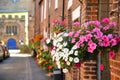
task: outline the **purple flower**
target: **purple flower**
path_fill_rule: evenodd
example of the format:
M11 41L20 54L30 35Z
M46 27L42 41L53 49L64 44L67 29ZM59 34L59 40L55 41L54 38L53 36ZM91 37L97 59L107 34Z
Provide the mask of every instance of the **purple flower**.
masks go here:
M113 35L112 34L108 34L108 38L111 39L113 38Z

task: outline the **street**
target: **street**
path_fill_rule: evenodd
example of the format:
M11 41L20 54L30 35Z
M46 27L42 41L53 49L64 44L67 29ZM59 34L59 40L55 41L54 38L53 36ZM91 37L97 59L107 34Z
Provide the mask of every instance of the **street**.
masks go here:
M47 76L47 73L38 66L37 65L35 61L30 55L26 54L11 54L11 57L7 59L0 63L0 80L51 80L51 78Z

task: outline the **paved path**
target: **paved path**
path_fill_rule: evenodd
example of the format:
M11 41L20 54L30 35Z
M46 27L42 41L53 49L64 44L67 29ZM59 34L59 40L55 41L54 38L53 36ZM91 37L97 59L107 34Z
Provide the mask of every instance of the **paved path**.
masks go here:
M37 66L33 58L29 55L13 54L12 54L10 58L7 59L0 63L0 80L52 80L51 78L46 75L46 72Z

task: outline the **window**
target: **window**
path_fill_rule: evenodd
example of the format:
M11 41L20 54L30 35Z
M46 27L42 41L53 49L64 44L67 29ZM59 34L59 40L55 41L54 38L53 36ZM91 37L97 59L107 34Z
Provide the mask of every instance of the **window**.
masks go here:
M2 19L5 19L5 15L2 15Z
M17 35L17 26L6 26L6 34L9 35Z
M21 19L25 19L25 16L23 15L22 14Z
M8 15L8 19L12 19L12 15Z
M18 19L18 17L19 16L15 15L15 19Z
M55 0L55 9L59 8L58 7L58 0Z

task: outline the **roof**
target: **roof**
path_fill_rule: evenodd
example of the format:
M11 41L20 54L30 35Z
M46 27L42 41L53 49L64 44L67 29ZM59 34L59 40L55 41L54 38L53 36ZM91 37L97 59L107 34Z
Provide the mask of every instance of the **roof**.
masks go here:
M29 12L26 10L0 10L0 13L8 13L19 12Z

